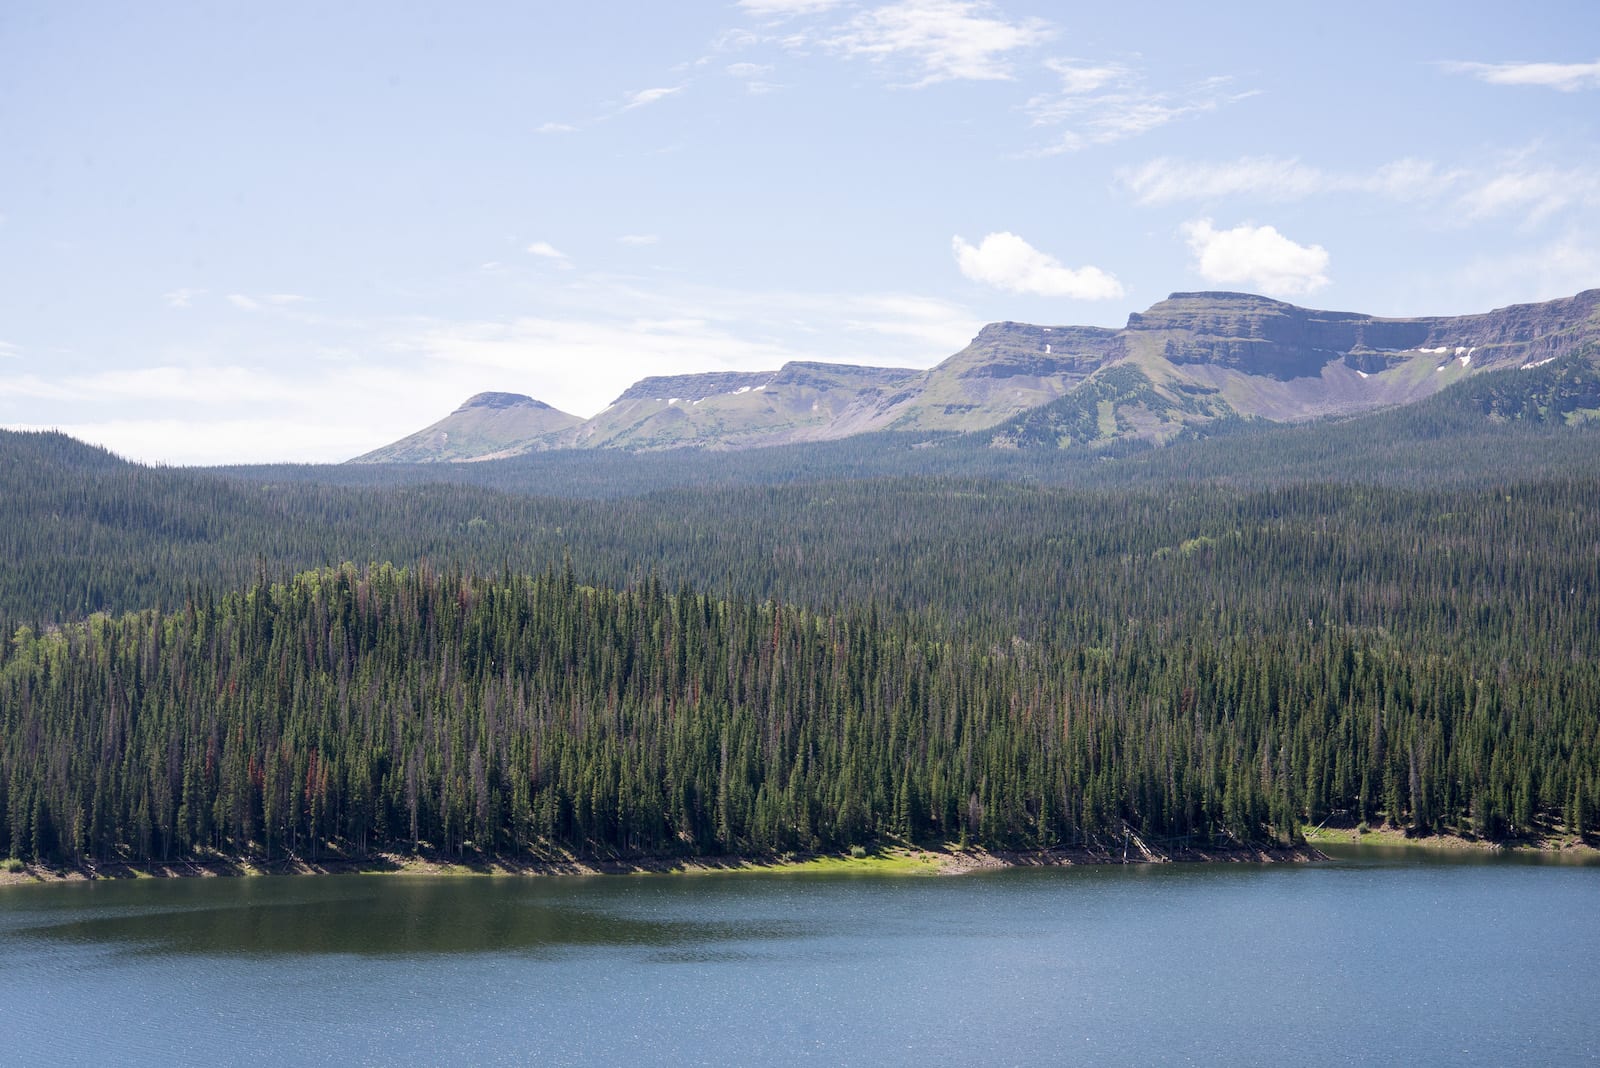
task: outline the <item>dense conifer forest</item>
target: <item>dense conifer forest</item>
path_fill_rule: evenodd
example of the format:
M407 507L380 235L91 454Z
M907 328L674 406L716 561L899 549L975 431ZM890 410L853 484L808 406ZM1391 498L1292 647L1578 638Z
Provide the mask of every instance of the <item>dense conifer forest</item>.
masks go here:
M764 853L850 846L888 837L1024 848L1111 842L1128 826L1148 838L1280 843L1329 818L1507 838L1556 824L1584 834L1600 817L1600 436L1560 415L1592 383L1558 369L1529 394L1487 374L1418 408L1317 429L1238 427L1213 439L1107 458L1060 457L1049 481L1002 467L855 478L791 452L783 477L703 479L690 469L726 459L685 456L649 493L531 496L508 474L500 486L411 482L417 471L367 473L365 486L333 485L351 469L225 473L140 467L58 435L1 434L0 854L58 860L175 859L205 853L314 856L428 847L455 852ZM776 450L751 464L782 468Z
M843 846L889 836L1028 848L1115 840L1125 821L1147 837L1234 841L1293 840L1301 822L1340 812L1419 827L1464 826L1491 838L1521 832L1552 810L1580 828L1596 819L1597 662L1492 663L1311 628L1250 637L1206 627L1179 634L1138 627L1107 645L1048 651L1020 640L985 648L871 609L836 615L665 589L653 578L620 593L580 586L569 571L485 579L385 567L313 572L174 610L103 618L42 636L19 632L1 675L0 847L22 857L171 859L209 850L317 855L332 843L355 854L417 845L526 854L545 849L758 853Z

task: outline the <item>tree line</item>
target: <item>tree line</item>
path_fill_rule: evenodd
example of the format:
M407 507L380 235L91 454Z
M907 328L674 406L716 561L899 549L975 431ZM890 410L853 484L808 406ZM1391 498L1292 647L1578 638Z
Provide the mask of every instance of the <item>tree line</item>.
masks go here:
M1103 643L1061 647L1014 637L1000 645L962 636L927 618L860 605L824 613L780 601L717 597L648 577L620 590L583 585L569 567L488 576L383 565L316 570L226 594L199 589L174 609L102 616L42 633L19 629L0 662L0 854L53 859L177 859L210 853L314 856L428 847L453 852L758 853L840 847L889 837L1027 848L1116 842L1125 824L1151 838L1236 842L1293 841L1303 823L1336 814L1507 837L1554 817L1581 831L1600 818L1600 660L1566 655L1499 662L1441 647L1419 651L1378 632L1316 625L1242 634L1220 617L1176 632L1149 626L1107 627Z

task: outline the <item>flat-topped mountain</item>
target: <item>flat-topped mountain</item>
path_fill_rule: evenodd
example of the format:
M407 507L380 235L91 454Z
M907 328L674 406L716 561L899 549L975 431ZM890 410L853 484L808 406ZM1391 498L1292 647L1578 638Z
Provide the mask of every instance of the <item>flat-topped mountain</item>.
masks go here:
M515 394L480 394L441 422L356 462L410 462L481 459L555 448L742 448L834 439L872 431L985 432L998 447L1070 447L1133 439L1160 441L1218 420L1241 417L1294 421L1412 403L1479 371L1531 366L1600 346L1600 289L1571 297L1455 317L1382 318L1358 313L1314 310L1251 294L1220 292L1177 293L1130 318L1123 329L990 323L967 347L929 370L797 362L766 372L720 372L643 378L600 413L585 421Z
M649 449L680 447L741 448L838 437L875 428L879 411L919 380L924 372L911 369L866 367L839 364L792 362L771 373L716 373L643 379L578 429L570 441L574 446Z

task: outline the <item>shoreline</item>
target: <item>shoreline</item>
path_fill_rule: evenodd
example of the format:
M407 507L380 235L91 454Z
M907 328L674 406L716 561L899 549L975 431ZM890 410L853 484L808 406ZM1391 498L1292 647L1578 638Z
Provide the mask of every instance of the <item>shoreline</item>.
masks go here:
M1310 847L1325 845L1354 845L1385 848L1399 848L1446 852L1583 858L1600 860L1600 849L1586 839L1571 835L1546 834L1535 837L1493 841L1447 833L1413 835L1404 829L1383 825L1363 829L1348 826L1308 828L1303 833Z
M364 858L334 857L313 861L297 857L273 859L223 856L167 862L112 862L75 865L24 864L20 871L0 871L0 886L138 879L291 877L345 875L513 877L738 874L852 874L949 876L1014 868L1173 863L1300 863L1330 859L1310 843L1295 847L1190 848L1174 853L1133 851L1125 860L1118 851L1080 848L1020 851L973 848L887 846L867 853L795 854L771 857L748 856L532 857L486 856L449 857L434 853L377 853Z

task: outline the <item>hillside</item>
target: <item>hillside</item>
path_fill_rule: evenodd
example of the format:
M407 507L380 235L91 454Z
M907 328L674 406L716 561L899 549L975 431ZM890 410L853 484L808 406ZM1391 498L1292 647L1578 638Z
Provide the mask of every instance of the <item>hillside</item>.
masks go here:
M537 442L555 443L564 439L562 433L576 428L582 420L525 395L492 392L476 394L439 422L387 446L355 458L355 463L403 463L482 460L523 450Z
M1238 418L1296 422L1413 404L1473 375L1505 369L1535 369L1563 356L1593 350L1600 338L1600 289L1569 298L1466 316L1395 319L1309 309L1239 292L1179 293L1131 317L1123 330L1005 323L987 325L969 346L928 371L797 362L771 372L730 372L643 379L592 419L554 425L478 420L449 434L469 406L415 436L357 458L357 462L414 462L498 458L550 449L609 448L645 451L680 448L741 449L840 439L882 431L930 434L992 431L988 444L1005 448L1095 446L1134 442L1161 443Z
M57 434L0 434L0 549L0 852L59 861L409 848L420 841L449 852L756 853L922 838L1014 847L1108 843L1125 823L1143 835L1215 841L1294 839L1301 821L1367 820L1502 839L1561 824L1577 834L1600 819L1594 714L1600 676L1593 598L1599 572L1600 374L1588 359L1475 375L1415 406L1322 425L1231 422L1218 436L1137 450L993 450L982 432L899 449L895 464L942 456L965 475L818 479L791 450L850 450L868 474L894 434L745 452L574 450L466 465L358 465L265 480L131 464ZM341 488L315 478L497 472L527 479L530 463L674 462L782 460L741 477L782 475L786 485L714 484L602 499L553 499L440 483ZM1040 473L1076 478L1074 487L1038 486Z

